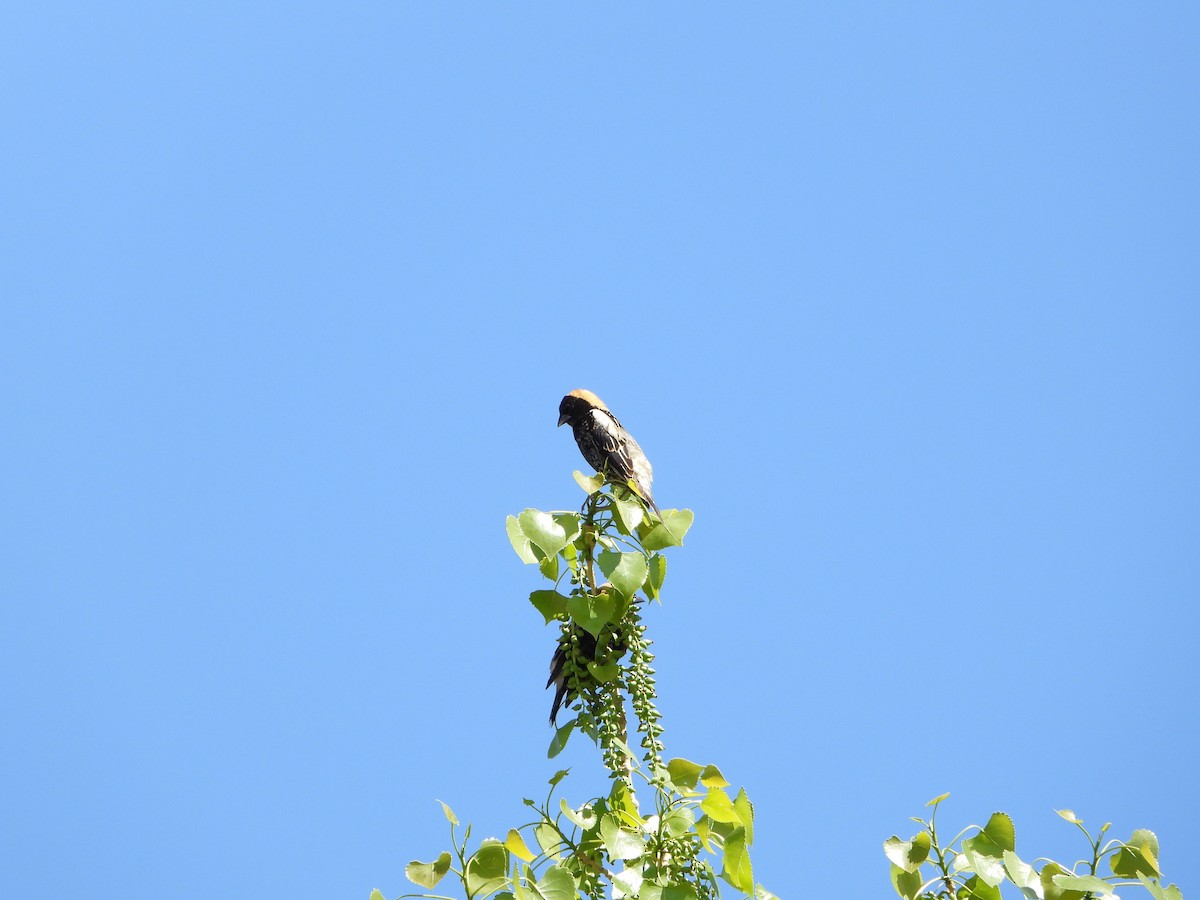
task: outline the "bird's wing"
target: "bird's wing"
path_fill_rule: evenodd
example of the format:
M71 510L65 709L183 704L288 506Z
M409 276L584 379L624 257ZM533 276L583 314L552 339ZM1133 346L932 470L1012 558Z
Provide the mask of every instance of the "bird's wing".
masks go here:
M636 481L636 487L650 497L653 472L648 459L635 440L611 414L598 410L593 410L596 426L592 432L598 446L608 461L609 474L623 481Z

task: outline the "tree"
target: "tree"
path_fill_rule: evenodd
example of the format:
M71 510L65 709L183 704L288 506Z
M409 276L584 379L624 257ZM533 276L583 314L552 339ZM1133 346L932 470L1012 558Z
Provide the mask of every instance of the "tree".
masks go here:
M574 472L587 497L577 513L528 509L506 520L508 538L521 561L536 566L553 587L531 591L530 600L546 621L560 626L555 666L563 682L562 698L573 717L556 729L548 754L554 758L577 730L595 742L612 785L608 793L575 806L554 796L567 772L555 772L543 802L525 800L533 819L508 831L505 840L485 839L472 848L470 824L459 835L460 821L444 803L452 847L430 862L410 862L405 875L429 892L451 875L467 900L602 900L715 900L723 884L754 900L779 900L754 880L749 851L754 839L754 807L743 788L731 797L728 782L716 766L666 758L647 628L640 615L646 603L659 602L667 571L666 550L680 546L694 519L691 510L667 509L656 515L629 489ZM937 833L936 815L945 793L930 802L930 820L914 819L922 828L908 841L893 835L884 844L894 889L905 900L1002 900L1002 885L1014 886L1027 900L1117 900L1117 887L1143 886L1154 900L1184 900L1178 886L1163 886L1155 833L1138 829L1127 841L1105 840L1108 823L1093 837L1070 809L1057 813L1080 829L1090 848L1089 857L1070 867L1039 858L1040 870L1016 854L1015 829L1009 815L995 812L983 826L967 826L946 844ZM631 720L641 751L636 753L629 744ZM417 893L400 896L451 899L439 894ZM385 900L377 889L369 900Z
M546 512L530 508L506 520L508 537L521 561L536 566L553 587L533 591L529 599L548 623L560 626L555 662L564 683L563 700L573 716L556 729L548 754L554 758L577 730L595 742L612 784L609 793L574 806L554 795L567 773L559 770L551 779L544 802L524 801L533 811L532 820L509 830L505 840L486 839L472 848L469 824L459 837L460 820L444 803L452 848L430 862L411 862L406 868L407 878L428 891L452 875L468 900L566 900L572 898L628 897L643 900L714 900L721 882L756 900L778 900L754 881L749 852L754 832L754 809L743 788L731 796L728 783L717 766L665 758L650 642L641 613L646 603L659 602L667 571L666 549L680 546L694 519L691 510L667 509L656 515L628 489L576 471L575 479L588 495L578 512ZM629 724L632 720L641 751L631 749ZM382 892L372 891L371 900L383 900Z

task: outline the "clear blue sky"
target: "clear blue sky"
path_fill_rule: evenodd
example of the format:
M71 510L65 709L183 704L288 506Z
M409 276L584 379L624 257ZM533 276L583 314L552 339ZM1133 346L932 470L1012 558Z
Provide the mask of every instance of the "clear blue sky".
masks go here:
M608 401L652 457L660 503L697 512L687 547L673 553L663 608L651 610L669 754L717 763L758 801L757 877L783 897L890 897L881 842L944 790L948 826L1011 812L1023 856L1083 854L1054 808L1071 807L1089 823L1158 830L1166 872L1191 895L1200 891L1195 833L1200 567L1200 12L1195 4L462 4L34 4L8 10L0 37L2 553L3 897L349 899L404 891L403 863L443 849L442 798L485 835L504 831L565 760L574 800L596 789L586 744L548 762L544 671L555 638L525 599L539 580L508 548L502 519L525 507L575 507L577 450L554 420L562 393L587 386Z

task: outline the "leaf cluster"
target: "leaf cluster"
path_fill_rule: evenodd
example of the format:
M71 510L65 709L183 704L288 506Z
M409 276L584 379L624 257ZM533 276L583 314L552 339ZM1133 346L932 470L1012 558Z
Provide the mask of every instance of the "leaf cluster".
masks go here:
M1015 887L1026 900L1119 900L1117 888L1142 886L1156 900L1184 900L1176 885L1163 886L1158 860L1158 840L1152 831L1135 830L1127 841L1104 839L1112 823L1103 824L1094 839L1072 810L1059 810L1057 815L1077 826L1087 841L1090 855L1068 867L1044 857L1029 863L1017 855L1015 828L1009 815L996 811L983 826L969 825L943 845L935 827L938 805L950 795L942 794L927 803L932 809L930 820L912 819L923 828L907 841L894 836L884 842L884 852L890 862L891 879L896 892L905 900L1001 900L1003 885Z
M471 850L469 824L460 836L457 816L443 804L451 829L451 848L429 862L414 861L405 868L408 879L429 892L450 875L457 879L467 900L566 900L582 896L594 900L715 900L724 885L754 900L778 900L754 881L750 853L754 837L754 808L744 789L732 795L719 768L682 759L665 760L650 644L639 610L651 601L660 601L667 570L664 550L681 545L694 519L691 510L666 509L656 514L629 488L575 472L575 477L587 496L578 512L527 510L506 519L506 531L515 552L553 584L529 595L546 624L558 623L560 634L555 663L565 681L565 696L575 715L555 731L548 755L558 754L576 729L597 743L612 781L609 793L576 806L554 796L567 771L554 774L544 802L524 801L536 816L508 832L504 840L488 837ZM640 756L629 747L629 722L634 721L643 752Z

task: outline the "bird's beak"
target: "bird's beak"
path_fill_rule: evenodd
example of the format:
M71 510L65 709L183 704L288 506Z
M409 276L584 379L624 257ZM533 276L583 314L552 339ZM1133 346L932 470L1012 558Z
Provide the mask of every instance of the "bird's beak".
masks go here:
M564 424L568 422L569 418L568 414L562 414L559 418L556 427L560 427Z

